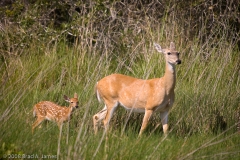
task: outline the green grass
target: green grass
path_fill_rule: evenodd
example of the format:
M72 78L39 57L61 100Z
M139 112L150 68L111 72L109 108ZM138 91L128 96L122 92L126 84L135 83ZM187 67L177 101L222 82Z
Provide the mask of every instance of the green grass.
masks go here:
M222 38L218 42L214 41L203 43L193 42L179 45L176 38L176 47L181 53L182 64L177 67L176 99L170 114L169 122L170 126L169 135L164 138L158 113L153 116L146 131L142 137L138 138L138 134L143 116L138 114L132 114L126 123L126 113L123 109L119 109L112 119L110 132L106 135L103 129L96 135L93 134L92 121L92 116L103 108L103 104L98 104L94 91L94 87L97 81L103 77L112 73L121 73L144 79L164 76L165 59L155 51L152 44L152 39L148 39L149 45L139 42L122 51L128 53L116 53L109 51L102 53L96 49L87 47L77 43L72 46L63 41L51 45L45 48L35 42L20 56L9 55L4 57L0 72L1 79L0 98L0 159L5 155L24 154L30 155L36 154L40 157L44 155L57 155L58 148L60 151L59 159L190 159L238 159L240 155L239 149L240 145L239 131L237 131L237 112L239 112L240 92L239 64L240 60L239 51L236 46ZM79 96L80 108L73 113L71 121L64 124L60 139L57 124L50 122L43 123L41 128L36 128L35 134L31 134L31 126L34 121L32 114L32 107L38 102L44 100L53 101L61 105L67 105L63 99L63 95L73 96L76 91ZM169 45L168 39L158 42L164 47Z

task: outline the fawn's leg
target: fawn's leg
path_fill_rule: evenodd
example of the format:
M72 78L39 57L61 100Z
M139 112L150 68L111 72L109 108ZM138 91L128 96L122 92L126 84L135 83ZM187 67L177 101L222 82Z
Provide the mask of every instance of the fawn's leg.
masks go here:
M38 117L36 121L33 123L32 128L32 133L33 133L35 128L43 121L46 119L43 117Z

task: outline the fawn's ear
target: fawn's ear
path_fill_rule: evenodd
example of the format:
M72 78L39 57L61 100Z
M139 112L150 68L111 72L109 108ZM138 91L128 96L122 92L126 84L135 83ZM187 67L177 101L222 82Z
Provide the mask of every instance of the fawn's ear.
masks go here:
M170 44L170 50L175 50L175 44L176 43L172 42Z
M154 43L154 46L156 50L160 53L163 53L163 51L160 45L156 43Z
M64 95L64 98L66 102L70 102L70 100L68 96Z
M74 98L78 98L78 94L76 93L74 93Z

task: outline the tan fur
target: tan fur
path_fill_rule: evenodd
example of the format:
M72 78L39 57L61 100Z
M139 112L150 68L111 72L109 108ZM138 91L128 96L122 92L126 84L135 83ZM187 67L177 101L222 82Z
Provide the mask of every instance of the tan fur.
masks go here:
M162 78L158 78L146 80L139 79L124 75L120 74L113 74L105 77L98 82L96 87L97 95L105 102L105 107L99 112L93 116L94 129L95 133L97 133L99 122L104 119L104 124L106 130L112 116L112 115L115 110L119 105L124 107L124 108L134 112L140 112L145 113L141 128L139 135L141 135L146 127L149 120L153 112L157 111L161 113L160 114L163 126L164 133L167 134L168 126L168 114L169 110L173 104L174 100L174 89L176 82L175 64L181 64L181 60L179 60L179 53L175 50L175 46L172 41L169 49L162 49L160 45L154 44L155 48L160 52L161 52L165 55L166 63L166 67L164 76Z
M69 107L63 107L56 104L52 102L48 101L43 101L36 104L35 105L33 108L33 113L34 117L37 116L37 120L33 123L32 128L32 134L34 131L35 127L37 127L42 121L47 120L53 121L57 122L57 123L59 127L60 128L63 122L68 120L73 110L73 109L78 107L78 100L76 92L74 95L74 98L71 98L71 99L66 96L64 96L64 99L68 102L70 103Z

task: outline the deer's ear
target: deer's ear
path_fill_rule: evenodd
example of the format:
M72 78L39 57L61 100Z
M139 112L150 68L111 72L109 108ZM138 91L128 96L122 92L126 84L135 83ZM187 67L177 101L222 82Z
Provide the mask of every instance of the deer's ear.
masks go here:
M176 43L172 42L170 44L170 50L175 50L175 44Z
M78 94L76 93L74 93L74 98L78 98Z
M160 53L163 53L163 51L160 45L156 43L154 43L154 46L156 50Z
M64 95L64 97L65 101L70 102L70 100L68 96Z

